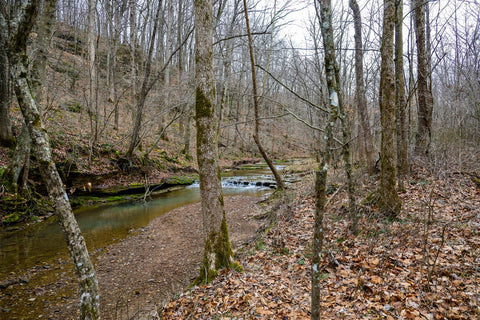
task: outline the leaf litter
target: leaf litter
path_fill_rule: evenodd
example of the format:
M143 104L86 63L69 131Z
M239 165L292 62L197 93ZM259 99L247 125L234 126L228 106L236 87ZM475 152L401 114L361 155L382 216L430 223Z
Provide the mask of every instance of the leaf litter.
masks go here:
M355 237L348 233L347 195L344 189L332 194L325 219L325 241L321 268L323 275L321 295L322 319L480 319L480 189L467 174L449 173L434 178L426 169L415 168L406 185L406 191L401 194L404 209L396 220L386 220L380 216L375 206L360 204L358 209L363 213L359 223L360 234ZM314 175L307 175L303 181L293 185L295 195L288 213L279 215L277 224L256 241L236 254L244 272L224 271L209 284L186 290L164 307L161 314L164 319L310 319L310 306L311 244L315 204L312 189ZM358 191L358 199L374 188L373 182L367 182L368 186Z

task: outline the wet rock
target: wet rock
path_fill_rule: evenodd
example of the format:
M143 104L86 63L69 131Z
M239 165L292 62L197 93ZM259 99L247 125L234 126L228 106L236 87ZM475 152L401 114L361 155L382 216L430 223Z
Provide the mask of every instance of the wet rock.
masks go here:
M19 280L17 279L6 279L2 281L0 281L0 289L5 289L12 285L19 283Z

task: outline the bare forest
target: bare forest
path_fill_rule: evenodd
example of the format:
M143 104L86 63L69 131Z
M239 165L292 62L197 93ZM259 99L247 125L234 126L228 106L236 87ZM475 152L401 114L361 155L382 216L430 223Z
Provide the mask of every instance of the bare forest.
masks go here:
M0 261L0 319L384 319L480 319L480 5L479 1L325 0L157 0L0 0ZM92 235L97 226L83 221L91 214L98 222L118 208L134 208L142 212L167 196L174 205L145 221L125 222L124 231L103 228L101 241ZM56 242L62 245L35 259L35 247L27 241ZM44 238L39 236L51 223L60 227ZM108 224L119 224L124 217L111 215Z

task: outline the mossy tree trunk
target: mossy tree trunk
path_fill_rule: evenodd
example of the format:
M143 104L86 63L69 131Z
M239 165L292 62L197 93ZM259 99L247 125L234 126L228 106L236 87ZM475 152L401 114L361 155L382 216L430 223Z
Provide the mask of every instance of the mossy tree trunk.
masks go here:
M253 52L253 48L251 32L250 27L246 0L243 0L245 17L248 38L250 59L251 65L252 82L253 88L254 108L255 126L255 130L253 136L255 142L263 158L272 172L274 176L276 182L276 186L277 190L282 191L285 189L285 185L281 176L268 155L260 140L259 134L260 130L259 107L259 99L256 80L255 61Z
M401 201L397 193L396 184L397 167L396 154L396 119L395 96L394 48L395 0L384 0L384 11L383 30L381 48L381 67L379 96L381 117L382 132L381 143L381 165L379 195L379 207L381 212L388 217L395 217L399 214L401 207Z
M95 271L89 257L85 242L74 216L66 193L58 172L52 159L48 136L42 122L39 109L32 93L31 82L28 75L27 39L31 31L38 13L39 0L27 0L21 2L16 15L13 19L7 20L4 15L0 13L0 29L3 33L2 38L7 40L6 44L9 60L11 64L10 73L14 86L16 96L32 142L33 151L38 161L41 174L45 182L51 199L54 204L56 213L66 241L78 277L81 290L81 319L99 319L99 297L98 284ZM7 36L5 30L11 30L11 34Z
M205 241L204 257L196 283L207 283L215 277L219 269L230 268L235 266L227 228L218 162L218 136L216 119L214 75L213 66L213 0L194 0L195 26L195 54L196 112L195 117L197 129L197 158L199 169L200 188L202 208L203 226Z
M405 89L403 54L403 34L402 30L403 24L403 0L395 0L396 4L395 22L395 75L396 93L395 97L396 105L396 109L397 151L398 173L398 181L399 189L405 189L403 180L408 171L408 151L407 128L407 105Z

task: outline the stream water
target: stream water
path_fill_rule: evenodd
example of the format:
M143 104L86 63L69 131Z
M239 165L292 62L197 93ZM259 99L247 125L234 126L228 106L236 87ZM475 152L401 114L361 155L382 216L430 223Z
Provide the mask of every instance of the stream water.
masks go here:
M147 225L151 220L165 213L178 207L199 201L200 197L198 182L190 186L157 195L153 200L143 203L135 203L107 206L96 208L84 208L75 211L76 218L83 233L90 251L103 247L128 236L131 231ZM32 225L21 230L10 232L0 232L0 281L13 272L19 274L37 265L48 265L57 258L68 256L64 239L55 217L53 217L44 222ZM238 194L263 195L271 190L272 177L267 174L266 168L257 168L253 170L240 170L221 179L225 196Z

